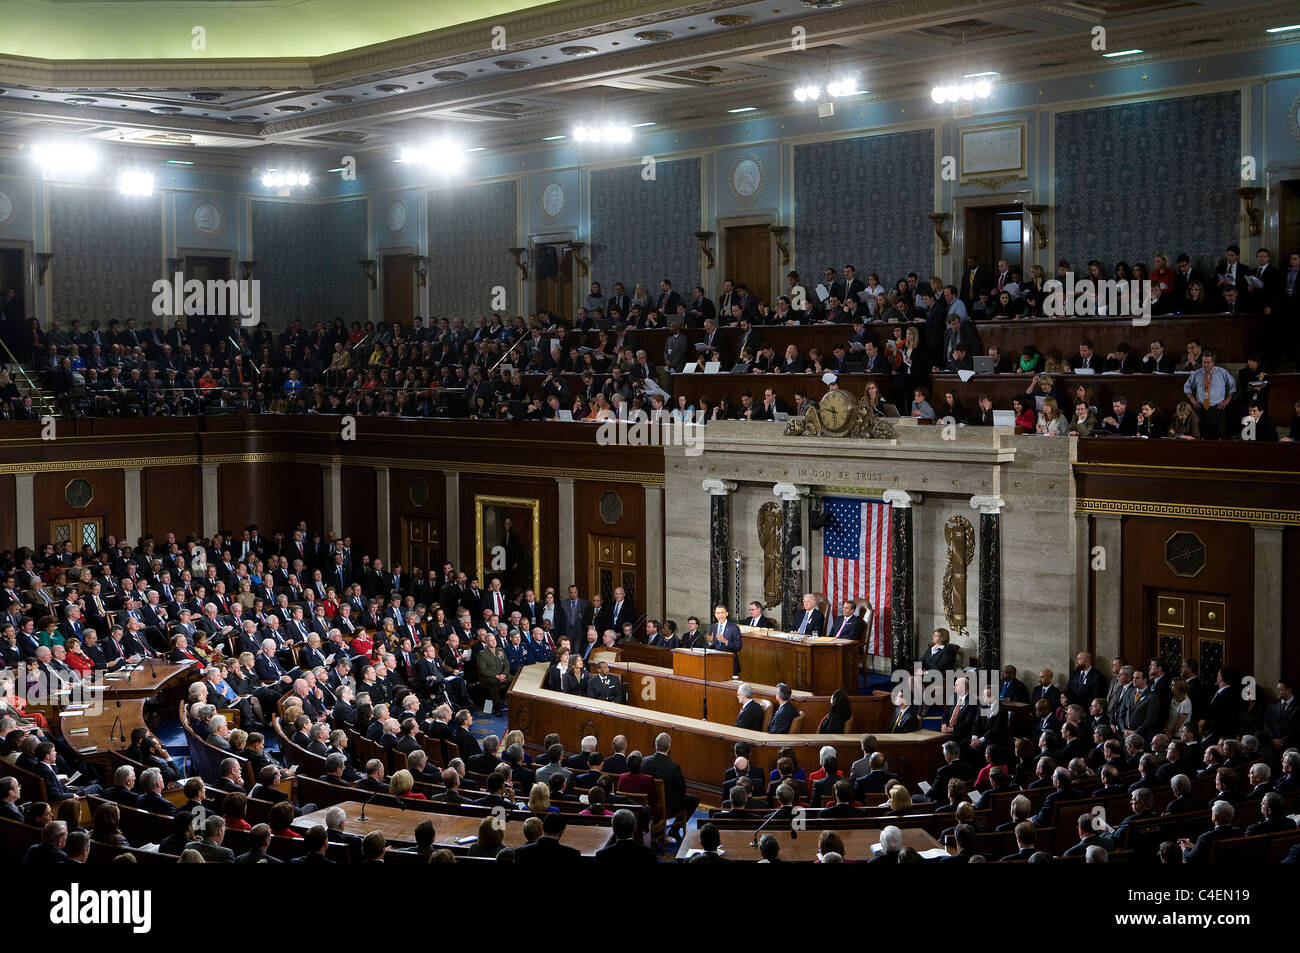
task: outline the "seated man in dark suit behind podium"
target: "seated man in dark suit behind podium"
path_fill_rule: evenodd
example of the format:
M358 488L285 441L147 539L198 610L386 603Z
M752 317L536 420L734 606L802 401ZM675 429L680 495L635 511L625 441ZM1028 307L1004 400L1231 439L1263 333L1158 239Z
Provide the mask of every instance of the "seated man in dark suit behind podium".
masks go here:
M863 636L863 627L862 620L858 615L852 600L845 600L842 604L840 614L833 617L830 624L826 630L826 636L834 638L849 639L857 641L861 640Z
M777 710L773 713L767 729L768 733L777 734L788 734L795 718L799 713L791 701L792 690L786 683L778 683L777 688L777 696L781 703Z
M817 607L816 597L811 594L804 594L802 601L802 613L796 617L797 625L795 631L802 634L821 636L823 632L825 620L823 615Z
M756 731L761 731L763 726L763 709L760 703L753 698L753 691L750 685L746 683L740 683L737 688L737 697L741 707L739 714L734 724L735 727Z

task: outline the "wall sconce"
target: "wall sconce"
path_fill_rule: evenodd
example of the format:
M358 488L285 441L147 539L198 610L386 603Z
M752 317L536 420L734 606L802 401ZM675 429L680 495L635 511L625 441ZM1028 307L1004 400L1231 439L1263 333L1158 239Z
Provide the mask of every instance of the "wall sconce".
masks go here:
M775 240L776 245L782 256L781 263L784 266L789 264L791 259L788 246L785 244L784 239L789 230L788 226L770 226L769 229Z
M167 265L168 277L183 270L184 261L184 257L172 257L167 259Z
M251 280L256 264L256 260L243 260L239 262L242 280Z
M1235 190L1244 202L1246 213L1250 220L1249 235L1253 236L1258 235L1261 229L1260 212L1254 207L1254 201L1264 190L1259 187L1242 187Z
M695 236L699 243L701 251L706 258L708 269L713 269L716 264L713 248L708 247L708 243L715 233L710 231L696 231Z
M418 284L422 287L426 286L427 278L426 257L418 254L410 254L408 257L415 269L415 273Z
M521 272L522 280L527 281L528 277L528 268L524 259L527 249L523 247L514 247L507 249L515 259L515 263Z
M365 259L357 261L362 269L365 276L368 280L371 291L375 289L377 285L376 278L376 259Z
M936 235L940 240L942 244L942 255L948 255L951 250L951 234L942 228L943 224L952 216L948 213L928 213L927 217L930 219L934 226Z
M1042 249L1047 247L1048 241L1046 225L1039 220L1048 211L1049 206L1041 204L1028 204L1023 207L1031 214L1031 230L1037 237L1037 248Z
M55 257L55 253L36 253L38 264L37 274L38 278L38 285L43 286L45 275L53 258Z
M569 249L571 250L578 265L579 277L586 277L589 273L589 262L581 256L580 252L585 246L585 242L574 242L569 244Z

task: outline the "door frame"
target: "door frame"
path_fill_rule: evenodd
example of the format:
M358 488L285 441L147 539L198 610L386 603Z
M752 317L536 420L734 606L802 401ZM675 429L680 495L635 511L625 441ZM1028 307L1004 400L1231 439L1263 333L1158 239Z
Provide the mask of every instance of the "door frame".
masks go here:
M731 228L760 225L772 226L780 224L780 215L776 209L760 209L748 214L724 217L716 219L715 228L718 267L717 288L711 290L704 281L706 297L715 297L721 290L723 281L730 276L735 280L742 280L724 273L727 259L727 230ZM775 297L785 292L778 255L774 249L772 236L769 232L769 273L768 280L771 291L768 304L775 308ZM785 266L788 271L793 268L794 257L792 253L790 266Z
M23 255L22 293L24 304L24 330L26 320L34 316L41 320L42 329L47 328L49 323L37 308L36 289L34 277L35 265L34 241L28 240L10 240L0 239L0 249L21 251ZM4 289L0 289L1 296Z
M1285 257L1291 249L1281 249L1280 244L1280 206L1281 202L1280 185L1283 181L1300 180L1300 164L1271 167L1265 171L1263 184L1265 191L1262 213L1261 233L1252 239L1248 234L1248 221L1243 208L1239 209L1243 239L1240 243L1244 249L1247 241L1253 241L1252 256L1254 248L1267 247L1273 251L1272 264L1285 266Z
M1026 275L1034 264L1041 264L1040 255L1052 252L1050 231L1048 249L1039 249L1031 227L1029 214L1024 207L1033 203L1033 190L1028 187L1020 190L954 198L952 202L953 228L951 243L950 267L954 269L951 275L943 276L944 280L960 287L960 279L967 258L966 239L966 219L968 210L993 206L1020 205L1022 232L1022 269ZM997 262L981 262L981 266L991 271ZM1052 267L1043 266L1049 276L1055 274L1054 263ZM1055 219L1049 216L1049 228Z
M384 269L383 265L385 257L391 255L410 255L419 253L418 246L412 242L397 245L383 246L376 249L376 289L372 294L380 314L375 323L384 320L383 310L384 294ZM407 262L412 271L413 300L414 314L405 318L408 331L414 315L427 315L426 301L427 285L422 288L414 274L415 263ZM425 328L429 327L426 321Z
M548 245L561 245L560 253L574 251L570 246L579 240L577 229L571 227L529 234L527 238L527 260L533 270L528 281L524 281L524 306L520 312L530 313L536 310L535 290L536 277L536 252L539 246ZM569 301L561 304L568 304L569 315L561 315L572 320L576 315L578 303L586 299L586 292L581 289L584 279L579 273L580 268L577 261L578 255L570 253L570 284L572 293ZM586 278L586 283L590 284L590 274Z

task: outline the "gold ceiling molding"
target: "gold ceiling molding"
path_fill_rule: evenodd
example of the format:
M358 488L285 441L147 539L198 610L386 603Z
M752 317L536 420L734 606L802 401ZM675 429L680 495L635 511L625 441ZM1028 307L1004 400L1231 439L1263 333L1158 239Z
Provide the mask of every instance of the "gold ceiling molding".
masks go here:
M1077 499L1076 512L1103 515L1113 515L1145 516L1161 518L1176 518L1234 522L1276 524L1290 526L1300 526L1300 511L1289 511L1142 501L1119 501L1095 499Z

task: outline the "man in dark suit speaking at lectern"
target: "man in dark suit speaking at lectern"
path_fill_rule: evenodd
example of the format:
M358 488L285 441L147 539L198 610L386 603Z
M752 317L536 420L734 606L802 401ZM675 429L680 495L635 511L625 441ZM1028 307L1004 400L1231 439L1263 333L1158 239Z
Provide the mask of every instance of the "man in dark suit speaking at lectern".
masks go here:
M721 604L714 609L715 623L712 627L715 645L709 647L732 652L734 656L734 674L738 675L740 671L740 665L738 655L741 648L741 635L739 627L736 623L729 621L727 608Z

